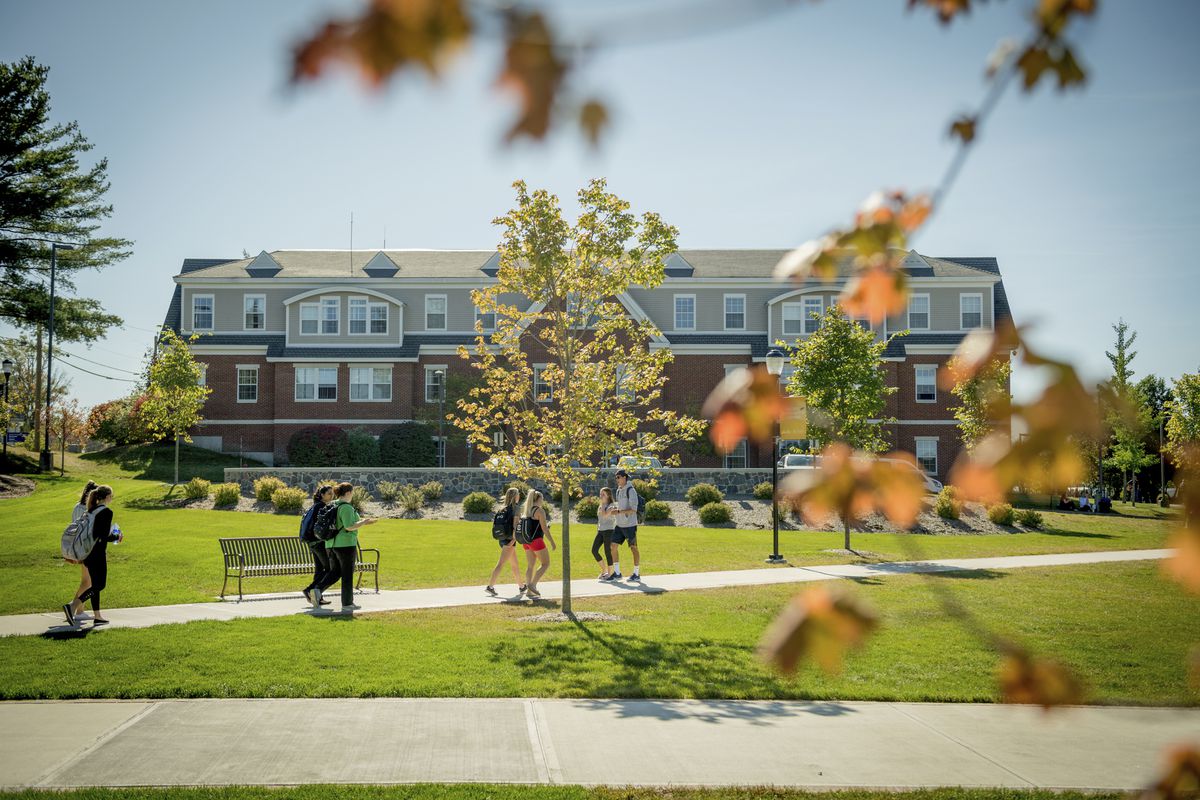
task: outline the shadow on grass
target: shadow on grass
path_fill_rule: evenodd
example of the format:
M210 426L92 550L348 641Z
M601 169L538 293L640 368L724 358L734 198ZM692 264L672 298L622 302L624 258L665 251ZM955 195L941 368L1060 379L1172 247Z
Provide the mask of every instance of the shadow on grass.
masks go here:
M144 480L158 480L168 482L174 480L175 448L170 444L146 444L116 447L93 453L82 454L82 460L99 464L114 465L127 472L133 473L134 478ZM184 481L192 477L201 477L218 483L224 480L224 468L244 465L248 467L262 466L258 462L218 453L187 445L180 445L179 478Z
M1073 531L1056 528L1048 528L1042 530L1041 532L1047 535L1064 537L1079 538L1102 539L1113 539L1118 537L1111 534L1077 531Z

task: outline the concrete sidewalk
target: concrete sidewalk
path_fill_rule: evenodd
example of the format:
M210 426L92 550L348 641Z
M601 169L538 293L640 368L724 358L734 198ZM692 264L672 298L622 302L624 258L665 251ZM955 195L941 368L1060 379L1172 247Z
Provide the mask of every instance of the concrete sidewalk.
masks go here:
M572 582L573 597L589 597L805 582L838 579L867 579L909 574L969 570L1001 570L1036 567L1163 559L1173 551L1164 549L1113 551L885 563L866 565L844 564L804 567L779 567L717 572L652 575L639 582L604 583L591 578ZM280 617L301 614L327 615L339 612L328 610L314 611L298 593L246 596L245 600L104 610L111 623L105 628L138 628L200 620L225 620ZM362 606L362 613L488 604L502 602L524 602L514 585L498 586L501 597L492 599L478 586L366 592L356 594L356 603ZM0 616L0 636L70 633L61 611L51 613ZM561 583L546 581L541 587L545 599L561 598ZM337 595L331 593L332 609L338 609Z
M1077 707L1046 714L1032 707L979 704L495 699L387 699L204 700L0 703L0 784L10 787L177 785L290 785L324 783L492 782L631 785L773 785L811 788L948 786L1128 790L1148 785L1160 767L1165 746L1200 739L1200 709Z

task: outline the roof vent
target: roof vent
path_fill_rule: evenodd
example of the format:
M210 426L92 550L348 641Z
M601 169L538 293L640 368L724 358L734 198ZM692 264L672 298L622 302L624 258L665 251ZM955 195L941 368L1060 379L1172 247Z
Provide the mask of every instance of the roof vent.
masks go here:
M694 267L677 253L673 253L664 262L665 273L666 277L689 278L694 276Z
M382 251L378 251L365 266L363 270L366 275L373 278L387 278L394 277L399 270L398 265L388 256Z
M282 267L270 254L263 250L252 262L245 267L247 273L250 277L259 278L268 278L273 277L281 271Z
M500 257L498 252L492 254L480 269L481 272L490 277L495 278L498 274Z

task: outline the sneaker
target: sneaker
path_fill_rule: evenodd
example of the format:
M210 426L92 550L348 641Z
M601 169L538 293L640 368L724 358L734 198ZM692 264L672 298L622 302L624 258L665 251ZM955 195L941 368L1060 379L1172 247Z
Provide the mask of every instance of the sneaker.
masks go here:
M499 596L496 590L493 586L490 585L485 587L485 592L489 595L493 597Z
M607 582L611 581L615 579L615 573L604 573L597 579L602 582Z
M74 626L76 624L74 615L70 603L69 603L62 606L68 625Z
M621 572L616 572L611 574L609 580L612 581L622 580L623 576Z
M641 577L638 570L635 570L630 577L630 581L641 582Z
M332 601L323 599L322 598L319 602L320 607L321 606L326 606L331 605Z
M312 593L310 589L303 589L302 593L307 602L311 605L315 605L312 598Z
M93 622L93 627L98 626L109 624L109 620L105 619L94 619Z
M353 604L345 605L341 606L341 610L344 612L358 610L362 609L360 605L351 603Z
M323 600L321 590L318 588L314 588L311 593L305 591L305 594L314 608L323 605L327 605L331 602Z
M520 584L518 587L518 593L525 593L527 590L527 585L525 584Z
M538 590L533 587L527 587L525 591L527 595L533 598L540 598L542 595Z

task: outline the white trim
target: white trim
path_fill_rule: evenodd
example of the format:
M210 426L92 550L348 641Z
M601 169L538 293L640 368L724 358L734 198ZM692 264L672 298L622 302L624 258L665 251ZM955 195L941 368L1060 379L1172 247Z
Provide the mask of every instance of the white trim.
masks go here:
M751 353L751 344L692 344L686 343L684 344L651 344L649 349L654 350L668 349L675 354L702 355L747 355Z
M985 323L984 310L984 299L982 293L959 293L959 323L961 331L968 331L975 330L978 328L968 328L963 325L963 314L964 316L963 303L964 299L969 298L979 298L979 312L980 322L978 329L988 329Z
M825 298L822 296L811 297L811 296L802 297L801 303L803 312L802 315L802 329L801 336L809 336L817 332L820 327L820 321L826 312ZM818 317L814 320L811 315L814 312L806 307L816 301L817 308L816 311ZM813 331L808 331L807 326L810 322L815 323L816 327Z
M209 333L214 332L216 319L215 308L215 295L210 293L191 293L189 306L190 310L190 326L188 330L194 332L202 332ZM206 328L196 328L195 323L195 318L196 314L195 303L198 298L208 298L211 304L210 313L212 317L212 325Z
M414 363L418 361L418 357L402 357L384 358L364 356L360 357L337 357L338 364L349 363L378 363L382 362L389 363ZM293 363L308 366L323 364L327 365L331 362L328 357L316 357L280 356L266 358L267 363Z
M466 347L469 352L474 352L475 342L458 345L431 345L421 344L420 349L420 355L447 355L458 356L458 347Z
M914 398L915 402L924 404L937 403L937 374L938 364L916 363L912 365L914 368ZM930 399L922 399L920 396L920 388L922 385L919 379L919 374L922 369L928 369L932 367L933 373L932 383L933 389L933 397Z
M772 306L796 296L817 293L839 293L844 289L844 284L834 284L826 283L820 285L802 288L786 292L768 300L768 306Z
M342 297L339 295L322 295L320 298L320 309L318 317L318 336L341 336L341 328L340 324L342 317ZM336 322L336 329L330 333L325 330L325 322L326 324L325 312L326 308L335 308L336 314L333 322Z
M352 403L377 403L392 402L394 395L394 373L392 365L376 363L358 363L348 368L348 400ZM371 376L372 380L366 384L368 388L368 397L357 399L353 397L353 389L355 385L352 372L357 369L367 369L372 371ZM388 388L388 398L374 398L374 388L377 384L374 380L374 370L386 370L388 374L387 384Z
M303 302L299 304L297 313L299 326L298 336L319 336L321 327L321 306L319 300L316 302ZM307 308L315 309L316 313L315 324L315 330L310 333L306 333L303 328L304 320L304 310ZM285 305L285 314L289 315L287 322L290 330L290 314ZM290 332L286 334L288 343L290 343Z
M545 399L539 399L537 389L539 382L538 377L540 371L544 371L551 364L547 363L536 363L531 365L532 379L531 395L535 403L549 403L554 401L553 389L548 383L542 382L548 389L547 395Z
M722 301L722 318L724 331L735 331L740 332L746 330L748 319L748 308L747 297L745 293L724 293ZM730 299L740 299L742 304L742 325L739 327L729 327L728 322L728 318L730 313L728 309L728 303Z
M674 293L672 297L672 330L679 332L687 332L692 333L696 332L697 314L697 302L695 293ZM678 320L679 312L677 303L681 299L691 299L692 303L692 326L689 328L678 326Z
M440 333L448 333L447 329L449 314L449 310L448 295L444 293L439 294L435 293L427 293L423 295L424 318L423 321L425 331L436 331ZM431 299L437 299L439 297L443 303L443 309L441 313L443 317L443 325L439 328L431 328L429 325L429 303Z
M267 345L212 345L190 344L189 348L194 355L265 355L268 349Z
M957 351L958 345L956 344L937 345L921 344L904 344L905 352L911 355L952 355Z
M338 384L340 380L340 369L338 364L326 361L322 363L308 363L294 370L293 381L293 401L299 403L326 403L337 402ZM315 395L311 398L300 398L296 396L299 385L298 380L298 369L310 369L317 370L316 382L312 384ZM320 369L331 369L335 370L334 389L334 398L319 398L320 385Z
M486 326L482 326L482 331L485 333L494 333L496 330L496 313L494 310L486 313L491 315L493 319L493 323L490 327ZM482 313L478 305L474 305L474 319L478 324ZM479 331L472 330L472 334L479 335Z
M931 330L932 316L932 305L929 293L910 293L905 312L905 325L908 330L913 331L919 331L923 333L931 333L936 332ZM925 327L917 328L912 326L910 320L912 312L912 302L917 298L924 298L926 303L926 308L925 313L927 318Z
M237 364L235 367L235 399L237 403L258 403L260 391L259 393L260 382L259 377L260 369L260 365L256 364ZM253 371L255 375L254 387L255 391L255 395L254 399L242 399L240 395L240 373L242 370Z
M215 330L198 332L201 337L212 335L213 336L262 336L271 335L280 336L285 335L286 330L268 330L264 329L244 330Z
M266 329L267 307L267 295L263 293L243 293L243 312L242 310L243 323L242 332L262 333ZM257 298L262 300L262 312L263 328L252 328L246 326L248 313L246 306L248 300Z
M291 296L283 301L283 306L288 306L311 297L322 295L328 295L332 292L339 292L349 295L366 295L381 299L397 305L404 305L403 301L393 296L356 284L352 287L340 289L333 285L325 285ZM334 276L329 276L323 279L317 279L309 278L304 280L310 283L321 281L331 284L335 283L342 284L343 280ZM280 279L271 279L270 285L277 285ZM394 278L385 285L395 286Z
M305 424L344 424L349 425L362 424L366 425L383 424L399 424L415 421L411 419L374 419L361 417L350 419L308 418L236 420L225 420L207 419L201 420L196 424L200 426L219 425L282 425Z
M780 336L785 337L792 336L799 337L804 335L804 308L802 302L785 302L780 305ZM787 313L788 308L797 308L800 310L799 315L799 320L801 327L800 331L792 332L786 331Z

